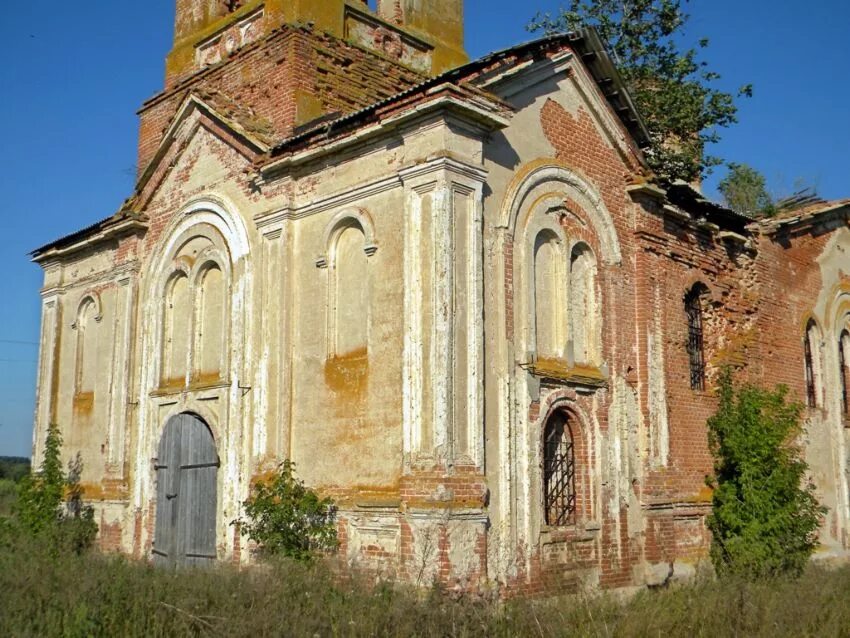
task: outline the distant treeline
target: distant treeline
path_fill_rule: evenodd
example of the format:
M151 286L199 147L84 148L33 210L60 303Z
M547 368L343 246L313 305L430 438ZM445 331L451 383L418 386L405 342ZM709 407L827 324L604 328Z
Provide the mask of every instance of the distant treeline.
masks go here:
M0 456L0 479L7 479L17 481L30 472L30 459L23 457Z

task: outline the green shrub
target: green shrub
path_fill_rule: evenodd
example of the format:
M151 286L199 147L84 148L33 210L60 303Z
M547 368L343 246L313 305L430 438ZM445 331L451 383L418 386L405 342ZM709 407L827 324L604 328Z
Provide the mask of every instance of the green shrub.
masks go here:
M295 464L287 460L278 466L277 471L269 481L259 481L253 485L249 497L243 504L246 516L233 521L259 546L260 552L268 556L277 555L298 560L309 560L318 552L328 551L337 548L337 537L335 523L336 508L330 499L321 498L294 475Z
M725 370L720 381L720 400L717 413L708 420L709 445L714 457L713 510L708 519L708 526L712 533L711 557L718 574L738 574L751 578L789 573L800 574L816 546L819 522L826 510L817 503L812 482L804 481L808 467L802 458L797 440L802 432L800 421L802 404L787 401L787 389L781 386L771 392L751 385L733 388L730 370Z
M54 552L71 551L78 553L88 549L94 542L97 532L93 509L84 504L79 479L82 469L82 463L79 453L69 465L67 476L63 471L60 460L62 439L57 426L52 424L48 428L44 452L44 460L39 471L32 473L21 480L17 502L14 509L14 527L22 532L38 538Z

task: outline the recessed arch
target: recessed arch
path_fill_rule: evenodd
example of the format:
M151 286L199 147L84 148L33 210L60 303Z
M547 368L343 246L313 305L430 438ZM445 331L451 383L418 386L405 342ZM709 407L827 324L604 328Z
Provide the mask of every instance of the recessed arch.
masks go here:
M363 250L366 256L372 256L378 249L375 239L374 225L371 217L365 209L359 208L349 208L339 212L326 224L322 237L322 248L325 252L316 258L316 265L321 268L328 267L334 259L334 251L338 237L346 228L357 227L364 235Z
M613 220L600 195L592 185L576 173L553 161L542 161L521 173L507 190L500 213L499 226L505 229L512 235L516 233L521 213L530 214L537 204L544 204L549 208L557 204L551 193L541 200L536 201L535 192L542 187L551 192L552 186L558 184L564 188L564 195L576 194L589 203L589 207L584 211L599 241L603 260L610 265L620 263L622 259L620 246Z
M148 332L153 340L152 348L145 348L154 358L153 365L146 365L153 374L148 378L150 386L183 386L187 383L217 383L228 378L235 362L245 355L243 348L232 348L234 331L243 323L234 310L244 307L243 300L250 296L250 265L247 234L240 215L230 212L233 208L217 198L206 198L191 201L176 215L157 242L157 249L144 270L148 280L147 297L163 305L152 331ZM180 320L187 323L185 365L175 366L184 356L181 350L172 355L174 342L169 343L169 332L178 313L169 308L170 288L181 277L185 277L187 301L178 309ZM207 322L210 296L204 297L204 285L217 278L214 310L220 321ZM221 365L211 365L206 354L215 352ZM217 346L208 343L211 331L203 325L216 327L213 340Z
M802 337L803 347L804 378L806 394L806 405L811 408L823 406L823 334L820 326L814 316L809 316L806 321Z
M103 317L103 308L101 298L97 291L88 291L82 295L78 304L74 319L71 325L72 329L77 329L80 324L80 319L88 309L88 304L91 304L94 310L93 318L96 322L100 322Z
M541 228L533 238L532 265L533 274L531 280L529 318L532 328L529 340L538 359L558 359L563 357L567 331L564 319L566 288L566 267L564 255L565 246L559 235L549 228Z
M583 240L572 244L569 260L569 298L568 309L573 358L576 363L594 366L600 363L601 324L598 303L596 257L591 247Z

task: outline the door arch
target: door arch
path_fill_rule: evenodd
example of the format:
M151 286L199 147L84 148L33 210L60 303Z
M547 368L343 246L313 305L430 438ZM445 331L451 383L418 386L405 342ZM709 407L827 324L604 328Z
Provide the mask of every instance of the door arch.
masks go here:
M213 436L207 424L195 414L183 413L170 417L166 424L159 443L157 460L155 466L157 487L156 516L154 540L152 551L156 565L205 565L216 559L217 470L220 464Z

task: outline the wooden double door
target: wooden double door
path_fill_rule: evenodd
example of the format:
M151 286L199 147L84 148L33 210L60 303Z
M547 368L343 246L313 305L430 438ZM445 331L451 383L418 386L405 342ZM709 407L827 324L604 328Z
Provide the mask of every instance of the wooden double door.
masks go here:
M208 564L216 558L217 473L220 464L213 437L207 424L196 415L185 413L172 416L166 424L159 444L157 461L155 466L157 486L156 515L154 542L152 550L155 564L168 566Z

